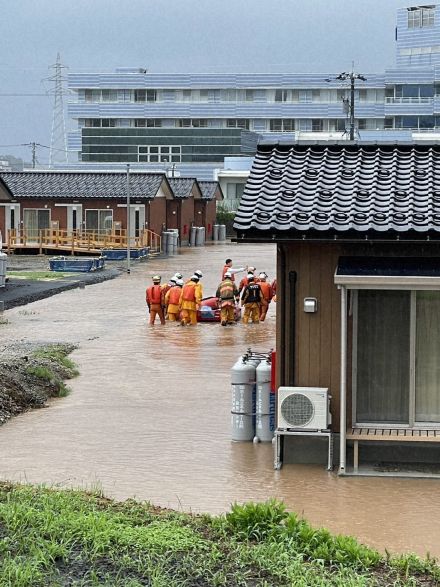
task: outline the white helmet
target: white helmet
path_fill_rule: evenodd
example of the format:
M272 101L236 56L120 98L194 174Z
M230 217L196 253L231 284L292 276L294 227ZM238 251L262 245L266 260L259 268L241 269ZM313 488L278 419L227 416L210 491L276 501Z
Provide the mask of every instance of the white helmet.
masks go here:
M184 283L182 279L177 279L176 281L176 285L180 287L183 287Z
M195 274L198 278L199 276L199 279L203 277L203 275L201 271L200 270L196 270L194 273L194 276Z
M265 272L261 272L259 275L260 280L261 279L265 279L267 278L267 274Z
M183 276L180 272L176 272L174 275L174 278L178 279L182 279L183 277Z

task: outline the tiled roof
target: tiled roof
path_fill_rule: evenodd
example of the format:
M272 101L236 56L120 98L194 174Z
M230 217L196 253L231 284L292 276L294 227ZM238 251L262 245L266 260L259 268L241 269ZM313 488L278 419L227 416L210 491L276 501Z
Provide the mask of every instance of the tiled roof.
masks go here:
M126 198L127 178L126 173L102 172L89 173L79 172L2 172L0 176L15 197L95 198ZM148 174L132 172L130 176L130 197L135 198L154 198L164 180L166 181L165 174L155 173Z
M269 231L273 234L334 234L352 232L362 233L425 232L433 231L440 232L440 146L408 145L344 144L323 145L287 144L279 143L275 145L260 145L235 218L234 227L239 233Z
M191 197L193 187L195 182L197 182L196 178L178 177L173 178L168 178L168 180L172 189L173 193L176 198L187 198Z
M216 181L198 181L202 194L202 198L206 200L212 200L216 198L217 191L220 189L219 183Z

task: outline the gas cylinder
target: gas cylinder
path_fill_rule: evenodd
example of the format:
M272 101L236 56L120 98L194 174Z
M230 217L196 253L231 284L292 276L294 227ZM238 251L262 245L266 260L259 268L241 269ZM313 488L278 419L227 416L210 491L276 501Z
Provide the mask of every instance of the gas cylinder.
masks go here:
M253 439L255 434L255 415L256 371L259 361L255 360L249 360L245 357L240 357L231 369L232 404L231 409L231 438L235 441L249 441Z
M272 368L270 360L265 360L260 362L256 370L256 439L260 441L272 441L274 431L275 401L275 395L271 390L271 378Z

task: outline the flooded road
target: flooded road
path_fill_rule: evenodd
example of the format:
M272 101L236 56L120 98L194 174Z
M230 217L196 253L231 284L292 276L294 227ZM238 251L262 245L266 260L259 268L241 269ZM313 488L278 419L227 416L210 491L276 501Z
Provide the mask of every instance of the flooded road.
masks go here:
M440 485L438 480L375 478L339 478L323 466L287 465L280 471L273 471L273 453L271 444L230 443L230 367L249 346L256 350L269 350L275 343L275 308L271 306L266 324L222 328L217 323L184 328L171 324L148 327L143 296L153 274L159 272L165 280L178 270L188 277L198 268L204 272L203 284L205 296L215 292L225 258L232 257L234 265L249 264L267 272L273 279L275 270L275 246L226 245L186 250L175 258L152 260L132 267L132 273L111 281L68 292L5 312L10 324L0 326L0 345L11 339L74 342L80 346L72 355L82 374L71 382L72 392L68 397L51 402L50 408L23 414L0 428L0 474L3 479L49 484L61 487L102 487L105 494L120 499L131 497L186 511L219 513L227 510L232 502L259 501L274 497L284 500L288 508L304 515L312 524L325 526L335 532L352 534L371 546L396 552L412 551L440 556Z

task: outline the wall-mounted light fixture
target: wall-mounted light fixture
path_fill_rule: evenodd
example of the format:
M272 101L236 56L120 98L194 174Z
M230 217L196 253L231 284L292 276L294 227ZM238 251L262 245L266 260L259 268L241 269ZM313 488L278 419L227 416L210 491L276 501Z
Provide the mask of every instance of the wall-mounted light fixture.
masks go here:
M304 312L309 313L313 313L317 312L318 302L317 303L317 298L307 297L308 298L304 298Z

